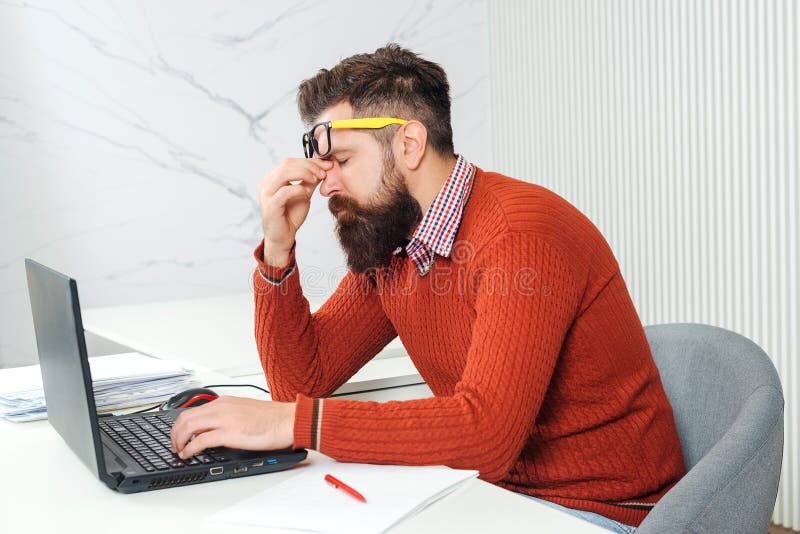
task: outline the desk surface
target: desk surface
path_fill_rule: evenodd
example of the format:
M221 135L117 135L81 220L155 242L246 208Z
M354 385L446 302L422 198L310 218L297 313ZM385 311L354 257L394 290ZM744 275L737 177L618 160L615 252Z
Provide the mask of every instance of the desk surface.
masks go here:
M16 424L0 420L0 465L3 482L0 486L0 514L3 532L159 532L219 533L218 529L206 525L205 517L292 476L307 463L331 461L326 456L310 450L308 461L288 471L128 495L121 494L107 488L81 463L47 421ZM513 532L574 532L601 533L605 530L480 480L472 480L463 487L392 529L393 534L458 532L462 533ZM225 531L233 533L282 532L271 529L226 527ZM220 375L208 374L200 377L205 380L218 380Z

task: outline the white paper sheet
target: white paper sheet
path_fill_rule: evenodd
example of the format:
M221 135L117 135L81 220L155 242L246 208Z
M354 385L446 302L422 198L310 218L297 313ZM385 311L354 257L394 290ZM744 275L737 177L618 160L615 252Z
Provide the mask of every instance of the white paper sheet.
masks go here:
M339 463L334 461L299 467L297 475L206 518L211 525L235 524L333 534L375 534L383 532L405 518L409 517L455 489L465 482L477 476L477 471L457 470L442 466L422 467ZM330 474L361 493L368 502L362 503L341 490L332 487L324 481L325 474Z

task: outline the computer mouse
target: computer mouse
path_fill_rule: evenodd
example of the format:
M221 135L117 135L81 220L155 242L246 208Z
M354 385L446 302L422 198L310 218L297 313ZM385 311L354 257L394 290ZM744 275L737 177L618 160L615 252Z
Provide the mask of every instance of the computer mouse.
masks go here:
M160 406L160 410L165 410L187 408L198 406L214 400L220 396L211 389L205 388L190 388L179 393L171 397Z

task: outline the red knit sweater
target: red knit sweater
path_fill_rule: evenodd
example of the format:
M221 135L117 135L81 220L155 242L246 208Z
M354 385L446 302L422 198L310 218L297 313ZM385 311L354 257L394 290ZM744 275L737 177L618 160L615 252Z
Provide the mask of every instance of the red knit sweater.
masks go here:
M599 230L571 204L547 189L478 169L451 258L437 257L431 271L423 278L408 257L396 256L388 269L376 277L347 273L332 297L313 315L302 292L297 268L278 286L254 272L256 341L273 400L296 401L295 447L312 447L339 461L416 465L438 465L479 470L482 480L577 509L593 511L631 525L638 525L648 511L613 503L657 501L685 472L673 415L638 316L612 252ZM313 400L329 396L398 334L434 398L383 403L338 399ZM294 253L283 269L262 263L263 241L254 252L260 268L270 278L280 279L294 263Z

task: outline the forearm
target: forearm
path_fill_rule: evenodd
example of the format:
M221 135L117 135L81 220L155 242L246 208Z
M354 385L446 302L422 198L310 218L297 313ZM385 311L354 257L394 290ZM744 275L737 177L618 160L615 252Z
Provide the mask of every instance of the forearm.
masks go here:
M254 253L258 263L253 275L255 306L255 337L260 358L273 400L292 401L297 393L313 391L307 387L314 382L314 377L308 374L314 368L314 359L317 353L314 332L309 332L304 323L310 320L309 305L301 290L293 250L282 266L276 267L263 262L263 241Z
M385 315L377 295L358 286L359 282L352 274L346 276L332 297L316 312L312 315L307 299L303 296L298 269L294 265L294 253L292 250L286 265L276 269L259 262L258 269L254 274L255 304L255 335L260 358L274 400L293 401L298 393L318 397L327 396L347 380L365 363L397 335ZM258 261L263 253L263 242L254 253Z
M517 459L529 425L514 423L529 416L520 412L499 414L489 403L470 392L460 392L454 396L382 403L335 399L310 399L300 396L297 402L294 431L294 444L298 447L315 449L339 461L347 462L404 465L446 465L453 468L476 469L483 480L496 481L504 477Z

